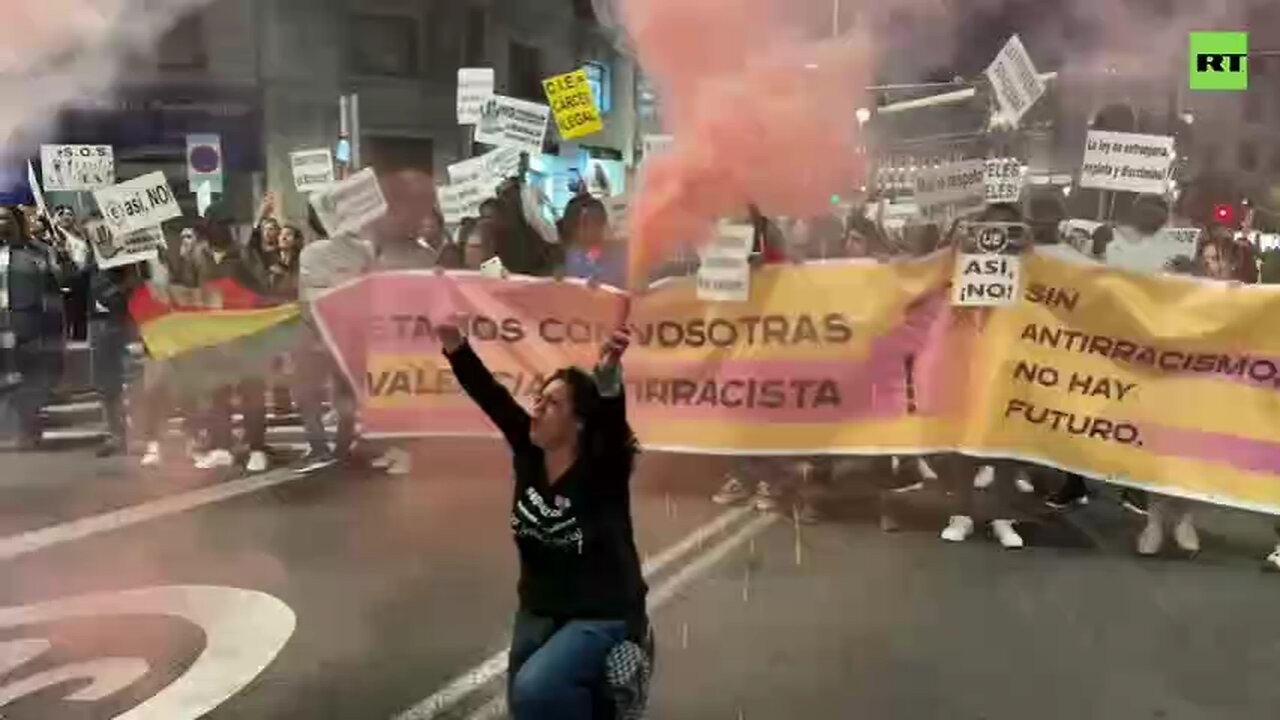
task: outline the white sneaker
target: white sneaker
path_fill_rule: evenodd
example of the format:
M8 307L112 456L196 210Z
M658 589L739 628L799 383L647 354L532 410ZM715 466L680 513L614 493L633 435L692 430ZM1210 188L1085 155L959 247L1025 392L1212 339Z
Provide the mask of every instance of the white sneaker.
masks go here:
M1200 543L1197 531L1195 527L1192 514L1188 512L1183 514L1179 521L1175 526L1173 532L1175 544L1183 551L1193 555L1197 554L1200 550Z
M1163 525L1159 517L1148 517L1147 523L1137 540L1137 553L1144 556L1153 556L1159 553L1164 541L1164 532Z
M1264 564L1263 569L1269 571L1280 571L1280 545L1277 545L1275 549L1264 559Z
M261 473L266 471L268 467L268 459L266 453L260 450L255 450L250 452L246 465L246 471L249 473Z
M712 502L718 505L731 505L743 502L747 500L751 497L751 493L743 483L738 479L732 476L728 476L721 488L712 496Z
M753 501L755 509L760 512L774 512L780 507L779 496L770 483L766 481L759 481L757 485Z
M1015 531L1013 520L1003 519L991 520L990 525L993 533L1001 546L1007 549L1018 549L1023 548L1025 544L1023 538Z
M412 470L412 455L407 451L401 448L396 448L389 452L394 454L390 463L386 466L385 471L388 475L395 476L404 476L410 474Z
M971 536L974 530L974 521L970 516L955 515L950 518L949 523L945 529L941 532L941 538L946 541L951 542L963 542Z
M1035 489L1034 485L1031 480L1028 471L1024 469L1019 469L1015 474L1015 487L1018 492L1025 494L1029 494L1034 493Z
M984 465L979 468L973 480L973 484L976 489L985 489L994 483L995 477L995 467L988 465Z
M202 470L208 470L226 468L231 467L235 461L233 456L227 449L214 449L200 457L195 462L195 468Z
M938 480L938 475L922 456L921 458L916 458L916 465L918 473L923 479L931 482Z
M162 463L162 459L159 442L154 441L148 442L143 456L140 462L143 467L153 467L158 466Z
M396 448L388 448L382 455L371 461L370 466L374 469L385 470L392 465L396 458Z

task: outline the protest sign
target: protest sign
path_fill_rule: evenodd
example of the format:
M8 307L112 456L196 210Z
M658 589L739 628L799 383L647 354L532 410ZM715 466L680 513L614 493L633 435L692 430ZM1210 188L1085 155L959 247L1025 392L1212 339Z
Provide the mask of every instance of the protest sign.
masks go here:
M943 165L939 167L922 169L915 175L915 203L924 217L936 217L959 214L984 207L987 192L986 177L986 166L984 160L967 160Z
M474 180L437 187L437 197L445 222L449 224L457 224L467 217L478 217L480 204L493 196L494 186L485 176Z
M1020 160L1016 158L994 158L985 160L986 176L986 200L987 204L1002 203L1015 203L1019 200L1025 181L1025 170Z
M604 125L585 71L580 69L543 80L543 88L556 120L562 139L569 140L583 137L603 130Z
M447 171L451 183L465 183L482 180L493 184L494 188L504 180L518 175L521 161L521 153L519 149L511 148L498 148L474 158L470 158L448 166Z
M308 193L320 190L335 181L335 168L333 154L327 147L309 150L303 150L290 153L290 159L295 188L302 193Z
M458 72L457 93L457 122L461 125L475 125L480 121L482 105L494 94L495 80L495 71L491 68L460 68Z
M39 213L46 218L50 217L49 211L46 200L39 181L34 170L33 163L29 159L27 162L27 180Z
M997 253L986 253L978 254L962 253L957 256L952 284L952 305L966 307L1007 307L1016 303L1021 271L1021 261L1017 256Z
M716 239L700 251L701 260L697 275L697 296L699 300L714 302L746 302L750 296L750 286L751 268L749 258L754 244L754 229L748 225L722 223L719 227Z
M41 160L44 190L52 192L59 191L85 191L108 187L115 184L114 152L111 145L41 145Z
M1008 41L986 71L986 75L994 90L1001 109L1002 116L1012 124L1017 125L1022 117L1045 92L1045 87L1019 37L1015 34Z
M165 240L161 227L152 227L117 235L105 221L90 221L85 223L87 239L94 253L96 264L99 269L109 269L126 265L144 262L158 258L159 251L165 247Z
M107 188L102 188L93 193L102 216L112 231L119 236L130 232L158 226L165 221L182 216L182 211L169 186L163 171L156 171Z
M358 234L363 229L386 214L387 205L373 168L368 168L311 194L310 202L320 220L331 236Z
M1083 187L1142 193L1163 194L1167 191L1170 168L1174 159L1174 138L1169 136L1099 131L1088 131L1079 184Z
M1019 302L972 321L972 311L950 307L951 257L898 262L768 266L755 271L752 297L743 305L699 302L694 277L671 279L631 299L623 293L546 279L495 280L468 275L373 274L317 298L314 315L361 400L361 422L368 435L495 436L492 424L459 388L433 332L438 320L460 313L473 346L502 385L522 401L538 393L547 374L564 365L590 366L627 302L633 342L625 360L628 418L645 449L717 454L882 455L953 451L1023 460L1171 495L1280 514L1280 409L1274 401L1280 374L1280 339L1269 320L1280 312L1280 293L1265 286L1235 286L1179 277L1133 275L1095 264L1070 263L1035 253L1023 257Z
M1179 258L1188 263L1196 257L1197 243L1201 231L1198 227L1184 228L1163 228L1153 236L1136 236L1125 228L1118 229L1105 251L1106 261L1111 266L1139 272L1154 273L1172 271Z
M475 141L499 147L512 148L534 155L541 153L551 109L546 105L494 94L482 105L481 118L475 129Z

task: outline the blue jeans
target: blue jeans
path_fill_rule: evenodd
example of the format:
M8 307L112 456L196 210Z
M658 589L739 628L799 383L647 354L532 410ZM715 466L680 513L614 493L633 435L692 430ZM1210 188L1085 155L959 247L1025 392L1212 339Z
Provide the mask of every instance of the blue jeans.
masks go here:
M612 707L602 693L605 661L610 651L627 637L626 621L596 620L577 620L559 624L550 619L519 612L516 617L508 663L508 704L513 720L590 720L601 717L612 717Z

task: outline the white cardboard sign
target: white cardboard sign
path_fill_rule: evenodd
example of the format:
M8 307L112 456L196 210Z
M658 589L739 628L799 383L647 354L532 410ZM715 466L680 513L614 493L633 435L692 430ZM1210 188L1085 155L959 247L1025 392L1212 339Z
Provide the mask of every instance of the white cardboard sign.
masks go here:
M986 71L986 75L994 89L1003 117L1016 126L1021 118L1045 92L1044 82L1040 79L1032 62L1019 37L1015 34L1008 41Z
M949 212L958 213L980 208L985 204L987 195L986 165L984 160L968 160L920 170L915 177L915 202L924 217L935 217Z
M1080 176L1081 187L1155 194L1163 194L1167 191L1169 174L1174 158L1174 138L1169 136L1100 131L1090 131L1087 136L1084 156Z
M961 253L957 257L952 280L952 305L966 307L1006 307L1016 305L1021 274L1021 260L1018 256L995 253Z
M1025 181L1025 174L1021 161L1016 158L993 158L985 161L986 169L986 200L987 204L1000 203L1015 203L1019 200Z
M541 153L551 111L548 105L493 94L483 105L480 119L475 130L475 141L503 148L511 148L534 155Z
M115 185L114 149L109 145L41 145L41 160L43 179L43 186L46 191L73 191L94 190Z
M166 177L162 171L156 171L107 188L102 188L93 193L104 220L113 232L120 235L161 225L166 220L181 217L182 211L168 184Z
M642 137L642 150L644 159L647 159L655 155L667 152L674 144L674 136L669 134L647 134Z
M308 193L320 190L335 181L335 168L333 155L330 149L326 148L303 150L290 153L291 166L296 189L302 193Z
M1105 258L1108 265L1137 272L1150 273L1159 273L1171 270L1173 261L1181 256L1189 260L1196 257L1196 246L1201 232L1199 228L1163 228L1153 236L1134 240L1126 233L1118 231L1113 239L1106 247Z
M479 216L479 205L493 196L494 186L483 177L472 180L439 187L437 191L437 197L444 220L449 224L459 224L464 218Z
M165 245L165 239L161 227L153 227L123 234L116 234L105 221L90 221L85 223L85 231L99 269L108 269L157 259L159 252Z
M482 105L494 94L495 80L495 71L491 68L460 68L458 72L457 93L457 122L461 125L474 125L480 122Z
M309 201L331 237L346 235L356 235L366 226L382 217L387 212L387 204L373 169L367 168L343 180L329 185L311 194Z
M40 215L50 219L49 209L38 179L36 176L32 162L28 159L27 164L27 180Z
M495 187L504 180L518 174L520 165L521 155L520 150L513 148L498 148L477 157L466 159L447 167L450 182L455 184L472 182L482 180L492 183Z
M699 300L714 302L746 302L750 296L750 255L753 248L754 232L752 226L722 223L715 241L707 245L701 252L701 260L697 275L697 296Z

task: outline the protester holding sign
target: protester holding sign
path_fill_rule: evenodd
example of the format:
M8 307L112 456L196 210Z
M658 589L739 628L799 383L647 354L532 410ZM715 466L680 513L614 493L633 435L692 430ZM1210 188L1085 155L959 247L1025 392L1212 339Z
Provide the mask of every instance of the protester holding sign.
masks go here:
M20 449L33 449L38 445L42 435L41 414L63 365L63 322L61 292L73 263L66 252L32 240L28 234L23 213L16 207L0 207L0 351L4 356L4 366L0 378L0 397L7 399L16 416L19 434L18 441Z
M126 452L128 446L124 391L128 345L135 335L129 314L128 301L132 292L143 285L148 277L147 266L143 264L131 264L104 270L95 267L90 274L94 299L105 311L97 321L93 339L94 380L102 400L108 435L98 450L98 457L106 457Z
M247 378L232 386L223 386L213 392L205 426L208 435L209 451L196 460L196 468L205 470L230 468L236 462L232 452L232 396L238 396L240 410L244 419L244 440L249 450L245 468L250 473L264 472L268 466L266 439L266 412L265 405L266 385L263 378ZM209 242L209 253L197 269L199 285L222 279L234 279L244 287L263 294L243 257L238 253L229 227L219 221L209 221L206 225Z

